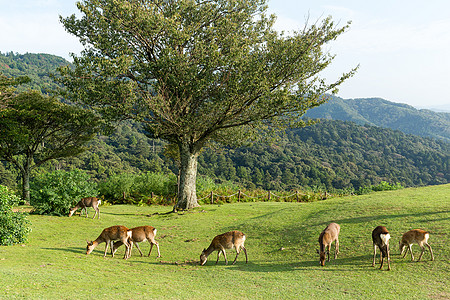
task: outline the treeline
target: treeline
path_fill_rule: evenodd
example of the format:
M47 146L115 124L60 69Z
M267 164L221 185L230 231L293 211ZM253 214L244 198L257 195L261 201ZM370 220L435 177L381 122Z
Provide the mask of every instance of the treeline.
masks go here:
M377 184L383 181L394 183L398 182L404 186L416 186L442 184L449 182L450 178L449 166L450 150L449 144L441 141L409 135L396 131L370 126L361 126L351 122L322 120L321 123L308 127L288 131L279 142L272 144L259 144L249 147L219 152L208 150L199 159L199 173L231 181L238 181L248 187L259 187L272 190L284 190L299 187L316 187L332 190L352 189L357 190L362 187Z
M392 184L399 183L405 186L416 186L442 184L450 182L449 161L450 147L446 139L450 126L445 126L449 114L420 113L419 120L410 114L419 112L410 106L391 103L381 99L346 100L335 98L328 103L310 111L314 113L321 109L319 116L332 119L349 117L353 122L324 120L320 123L306 128L289 130L281 135L272 143L260 143L236 149L226 148L207 148L199 158L199 175L213 180L217 183L229 182L251 189L279 190L304 189L356 191L362 187L376 185L384 181ZM145 174L149 172L157 173L178 174L177 163L165 153L165 142L158 140L149 139L138 124L122 123L116 127L116 131L110 136L99 135L89 143L87 151L73 158L50 162L35 171L31 177L54 170L69 170L78 169L86 171L93 180L100 183L120 174ZM53 84L49 76L57 67L69 63L61 57L45 54L16 54L12 53L0 54L0 71L6 75L14 77L26 75L32 79L31 83L19 89L35 88L44 91ZM410 135L397 131L364 124L375 124L379 126L392 126L396 124L402 128L427 127L426 132L434 131L445 138L438 140ZM18 189L18 171L8 163L0 162L0 184ZM431 114L428 122L425 114ZM434 124L432 127L422 124Z
M370 126L361 126L351 122L323 120L319 123L312 126L288 131L272 143L258 143L251 146L234 149L226 148L210 148L203 152L199 159L199 175L214 179L216 183L232 182L248 189L258 188L268 190L312 189L334 191L338 190L355 191L365 186L376 185L383 181L390 183L399 183L404 186L418 186L450 183L449 161L450 155L450 145L442 141L405 134L401 132ZM115 133L109 136L100 135L90 143L88 151L76 157L62 161L49 163L38 172L46 172L58 169L70 170L74 168L84 170L95 180L101 182L113 176L126 173L137 174L149 172L178 174L177 163L164 154L165 142L149 139L138 125L124 122L117 129ZM0 184L12 186L17 182L17 172L5 163L0 168Z

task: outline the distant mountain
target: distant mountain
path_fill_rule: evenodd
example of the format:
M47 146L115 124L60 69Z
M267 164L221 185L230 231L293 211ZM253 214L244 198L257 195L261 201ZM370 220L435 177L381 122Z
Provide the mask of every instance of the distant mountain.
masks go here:
M410 134L435 138L450 142L450 113L439 112L423 109L419 110L409 105L391 102L383 99L377 98L345 99L337 97L332 97L327 103L308 111L305 116L312 118L319 118L333 120L351 121L361 125L365 124L398 130Z

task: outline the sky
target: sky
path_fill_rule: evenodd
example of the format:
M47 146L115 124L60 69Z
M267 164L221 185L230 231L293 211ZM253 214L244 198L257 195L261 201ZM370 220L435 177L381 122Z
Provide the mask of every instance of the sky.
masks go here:
M326 51L337 56L333 62L322 75L330 82L334 81L342 74L359 65L357 74L340 86L338 96L346 99L379 97L394 102L409 104L418 108L442 108L450 111L450 94L448 93L450 65L450 1L446 0L384 0L372 1L350 0L268 0L268 12L277 16L275 30L287 32L303 29L306 23L310 24L329 16L339 25L344 26L348 21L352 22L348 31L326 46ZM74 0L0 0L0 52L29 53L45 53L57 55L71 60L70 53L80 54L82 47L76 38L65 31L59 20L59 15L66 17L78 12Z

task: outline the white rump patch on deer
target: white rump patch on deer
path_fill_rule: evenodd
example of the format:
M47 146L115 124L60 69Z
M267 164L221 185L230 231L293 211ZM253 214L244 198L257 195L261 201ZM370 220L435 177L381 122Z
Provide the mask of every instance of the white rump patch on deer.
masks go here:
M380 238L381 238L384 244L388 244L390 238L390 234L380 234Z

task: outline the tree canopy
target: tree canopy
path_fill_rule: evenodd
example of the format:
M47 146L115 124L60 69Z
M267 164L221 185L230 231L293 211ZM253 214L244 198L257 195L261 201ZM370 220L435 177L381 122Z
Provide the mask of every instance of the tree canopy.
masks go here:
M325 92L335 92L340 84L354 74L355 68L332 83L327 83L318 74L332 63L333 56L323 52L322 47L342 34L349 26L338 27L329 18L288 35L276 32L273 28L275 16L266 14L267 8L265 0L228 0L208 1L180 0L176 1L154 0L86 0L77 4L82 15L79 19L74 15L61 19L67 31L78 37L85 47L80 57L74 57L74 69L66 67L61 70L61 80L67 88L66 96L90 105L104 113L104 117L121 118L133 118L145 123L149 136L158 137L178 145L181 160L180 185L178 207L188 209L197 205L195 187L199 151L210 142L234 144L257 137L264 128L284 128L288 126L305 126L300 118L308 109L326 102Z
M23 199L29 201L29 178L31 170L50 160L79 154L85 150L84 146L86 142L93 138L101 122L94 113L79 107L63 103L54 97L45 96L36 91L29 91L20 93L11 97L5 109L1 112L0 125L0 159L8 161L16 166L20 171L23 183Z

